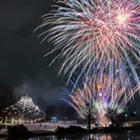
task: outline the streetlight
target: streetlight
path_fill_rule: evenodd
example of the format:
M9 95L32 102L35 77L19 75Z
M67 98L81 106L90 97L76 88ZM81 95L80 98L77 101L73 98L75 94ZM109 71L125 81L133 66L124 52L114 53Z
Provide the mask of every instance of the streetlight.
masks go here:
M127 121L128 114L125 114L125 120Z
M56 117L53 117L53 119L55 123L55 129L56 127Z
M136 112L135 110L134 112L134 119L136 120L137 119Z

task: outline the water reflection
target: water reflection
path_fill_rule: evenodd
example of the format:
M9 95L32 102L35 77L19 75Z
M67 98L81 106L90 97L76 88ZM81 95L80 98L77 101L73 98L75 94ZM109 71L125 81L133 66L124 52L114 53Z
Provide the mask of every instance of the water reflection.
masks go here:
M95 134L97 135L90 134L87 138L86 140L113 140L111 136L112 135L103 135Z
M110 134L112 135L108 134L93 134L87 135L77 134L73 135L75 134L71 135L63 136L65 135L61 136L62 135L54 136L49 136L41 137L31 138L27 140L140 140L140 134L136 135L135 133L135 135L123 134Z
M88 134L90 135L86 134L80 134L64 135L60 135L46 136L42 136L30 138L24 137L16 137L18 136L5 138L0 138L0 140L140 140L140 133L134 133L136 134L130 133L115 133L113 134Z

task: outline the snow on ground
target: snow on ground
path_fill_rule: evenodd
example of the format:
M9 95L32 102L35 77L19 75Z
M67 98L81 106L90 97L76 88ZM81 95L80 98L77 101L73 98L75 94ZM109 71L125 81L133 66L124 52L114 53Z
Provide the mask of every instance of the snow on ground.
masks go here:
M24 126L28 128L29 131L35 131L33 132L38 131L47 131L45 132L49 131L47 132L52 131L54 131L55 128L60 127L66 128L70 126L78 126L83 128L87 128L88 127L84 125L74 124L69 124L65 123L65 124L60 122L52 123L47 122L45 123L38 123L28 124L24 124Z

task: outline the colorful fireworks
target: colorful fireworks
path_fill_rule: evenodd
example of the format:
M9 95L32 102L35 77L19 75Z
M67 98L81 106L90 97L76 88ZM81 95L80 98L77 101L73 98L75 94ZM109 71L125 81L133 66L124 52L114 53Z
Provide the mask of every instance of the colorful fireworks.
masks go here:
M73 89L71 94L68 94L68 98L65 99L78 113L82 118L87 118L90 113L92 119L99 121L102 126L109 124L110 118L123 112L127 103L132 99L135 93L139 91L140 85L140 81L136 69L140 61L140 45L139 47L140 39L140 2L136 0L65 0L56 2L55 9L42 17L42 24L37 28L43 28L48 25L52 27L39 35L44 37L42 42L46 40L46 39L54 45L50 52L45 55L46 56L51 54L56 51L60 50L60 53L53 59L51 64L57 59L63 58L63 62L61 67L60 72L64 71L64 74L68 74L68 83L75 72L82 68L73 84ZM86 77L91 77L86 80L81 82L81 76L83 79L83 72ZM132 63L135 59L139 62L136 64Z
M135 86L135 82L131 82L131 84L128 83L127 79L124 80L122 86L120 78L109 76L103 75L99 75L101 76L96 76L92 79L88 77L81 83L77 84L76 90L75 90L70 94L69 92L68 97L67 96L64 100L68 102L78 113L81 118L86 119L87 119L90 114L91 116L91 120L95 120L99 122L102 126L108 126L111 118L113 118L118 115L122 113L126 107L127 103L131 100L134 95L140 88L140 86Z
M67 0L64 1L59 1L56 5L56 9L51 11L50 13L43 16L42 23L38 28L42 28L49 25L52 26L49 30L43 32L40 36L44 36L42 42L47 39L55 45L50 52L46 56L50 54L57 50L61 50L61 53L52 60L52 63L57 59L62 57L64 60L60 71L60 73L63 69L65 74L68 73L70 78L76 69L82 65L83 69L89 70L91 64L96 66L94 67L99 67L104 64L104 68L113 60L115 64L126 63L133 69L133 64L129 56L132 55L140 62L140 48L139 44L140 38L140 26L139 28L140 20L140 2L133 0L73 0L75 1ZM133 74L135 75L135 71Z

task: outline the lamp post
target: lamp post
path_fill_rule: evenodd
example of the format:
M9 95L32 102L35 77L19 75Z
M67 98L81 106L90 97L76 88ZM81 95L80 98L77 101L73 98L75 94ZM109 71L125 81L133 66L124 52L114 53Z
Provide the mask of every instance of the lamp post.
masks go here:
M127 121L128 114L125 114L125 120Z
M136 114L137 114L135 110L134 113L134 119L136 122L137 118Z
M56 127L56 117L53 117L53 119L55 123L55 129Z

